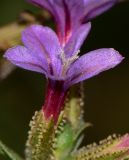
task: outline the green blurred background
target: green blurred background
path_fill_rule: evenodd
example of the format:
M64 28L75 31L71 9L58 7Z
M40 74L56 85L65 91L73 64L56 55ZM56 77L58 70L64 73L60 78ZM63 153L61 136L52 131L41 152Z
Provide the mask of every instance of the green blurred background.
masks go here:
M124 133L129 132L129 2L127 1L116 6L109 11L93 20L92 26L92 30L89 36L82 49L82 53L99 48L112 47L116 49L125 56L125 60L119 66L114 69L107 71L96 77L90 79L84 83L85 87L85 119L91 122L95 125L90 128L85 132L86 135L84 143L85 145L94 141L98 141L106 137L110 134L117 133ZM45 79L42 75L32 72L27 71L20 69L16 69L11 75L7 77L4 81L0 82L0 138L2 141L22 155L24 154L24 146L27 136L28 124L35 110L39 110L43 104L45 87ZM27 3L23 0L0 0L0 24L1 26L9 23L15 20L20 12L24 10L30 10L34 12L39 12L39 9Z

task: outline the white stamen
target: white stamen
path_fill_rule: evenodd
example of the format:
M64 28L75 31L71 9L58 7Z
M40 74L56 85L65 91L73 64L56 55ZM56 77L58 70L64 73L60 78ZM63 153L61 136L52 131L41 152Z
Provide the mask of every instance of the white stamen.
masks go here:
M62 50L60 55L61 61L62 59L63 66L62 75L64 75L67 71L68 67L75 61L79 58L78 53L79 55L80 51L79 49L74 55L73 53L73 56L67 58L65 53L64 50Z

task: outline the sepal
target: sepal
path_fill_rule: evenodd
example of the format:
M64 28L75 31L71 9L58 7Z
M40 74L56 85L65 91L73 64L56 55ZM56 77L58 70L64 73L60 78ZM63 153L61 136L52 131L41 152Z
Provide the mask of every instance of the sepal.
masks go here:
M22 158L16 153L10 149L4 144L0 141L0 153L1 155L9 160L22 160Z
M74 158L71 153L77 150L80 145L82 141L84 136L82 133L83 132L85 128L89 127L90 124L89 123L85 123L83 119L83 104L84 104L83 100L83 96L82 85L81 86L81 91L79 84L77 88L77 86L72 88L70 91L65 104L65 109L60 115L56 131L55 138L54 148L53 152L56 160L74 160Z
M110 136L106 139L102 141L97 145L98 144L94 143L85 147L84 147L76 152L73 157L77 160L128 160L129 158L129 146L127 146L119 147L120 143L122 142L123 138L124 138L128 135L121 136L120 138L120 136L116 137L115 135L111 136Z
M38 112L35 112L35 114L32 118L32 121L30 123L30 128L31 128L28 134L29 134L28 139L26 145L26 152L25 150L26 156L26 160L49 160L53 159L53 155L52 150L54 134L54 122L52 118L48 120L45 119L42 111Z

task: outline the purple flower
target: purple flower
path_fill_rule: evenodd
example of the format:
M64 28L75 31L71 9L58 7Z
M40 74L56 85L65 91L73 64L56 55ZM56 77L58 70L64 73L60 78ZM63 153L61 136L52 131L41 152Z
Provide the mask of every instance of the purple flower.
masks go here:
M18 46L10 49L6 52L4 56L14 64L22 68L29 70L38 72L45 75L48 80L48 85L45 103L43 108L46 118L48 118L52 115L56 121L61 110L64 102L67 91L73 84L77 83L92 77L98 74L103 71L107 70L114 67L121 62L123 58L118 52L113 49L109 48L95 50L88 53L80 57L78 56L79 50L86 36L88 35L91 26L90 22L80 27L81 32L75 32L72 38L65 47L62 47L57 36L54 31L49 28L38 25L33 25L24 30L22 35L22 39L24 46Z
M85 23L92 19L93 18L101 14L110 8L118 2L118 0L27 0L30 2L36 5L46 9L51 13L55 20L56 24L57 32L59 39L63 46L64 45L65 45L73 33L74 35L74 31L77 30L80 25Z

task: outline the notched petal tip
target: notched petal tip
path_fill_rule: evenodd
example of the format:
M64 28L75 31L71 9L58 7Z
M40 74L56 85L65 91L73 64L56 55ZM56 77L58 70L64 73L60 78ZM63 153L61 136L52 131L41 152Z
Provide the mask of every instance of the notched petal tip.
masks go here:
M16 46L18 47L13 47L8 49L3 56L5 58L10 61L13 60L14 56L13 58L13 54L15 50L16 49L20 46Z
M61 46L60 45L58 38L56 34L51 28L37 24L34 24L30 26L25 29L22 33L22 40L25 46L28 46L26 47L32 49L34 46L35 43L33 42L35 42L39 43L39 47L40 49L41 45L45 45L46 43L46 47L50 45L48 44L52 41L53 43L51 44L52 46L54 42L54 46L55 45ZM33 47L30 48L30 46L33 46Z
M43 26L39 24L33 24L23 30L22 33L22 38L24 41L24 37L28 35L29 33L29 35L34 34L31 32L36 32L36 31L40 32L42 30L50 30L50 31L52 30L48 27ZM53 32L54 32L54 31L53 30Z
M114 67L118 64L122 62L124 58L120 53L113 48L110 48L109 51L111 53L111 57L109 57L110 59L109 63L110 62L112 62L112 64ZM114 62L114 63L113 64L113 62Z

